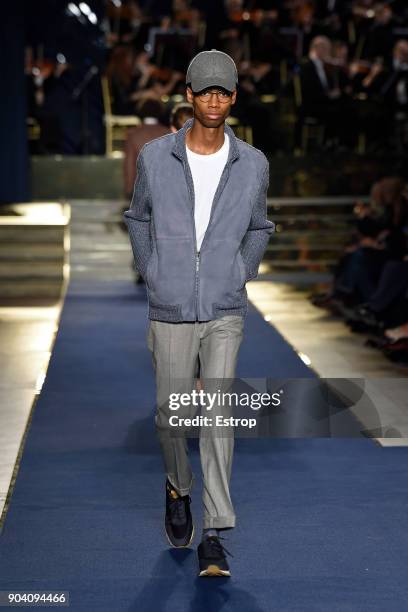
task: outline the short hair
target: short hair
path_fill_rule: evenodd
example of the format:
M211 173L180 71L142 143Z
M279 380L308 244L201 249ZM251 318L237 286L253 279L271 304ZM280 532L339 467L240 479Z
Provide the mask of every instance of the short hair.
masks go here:
M182 128L184 124L187 119L193 117L193 107L190 103L182 102L177 104L172 108L170 116L170 124L178 130Z
M147 96L149 97L143 97L139 102L136 107L137 113L142 119L146 117L153 117L157 119L161 119L164 114L164 107L163 103L159 100L153 97Z
M357 220L356 224L358 232L364 237L376 238L379 234L383 228L382 227L381 223L377 220L371 217L364 217Z

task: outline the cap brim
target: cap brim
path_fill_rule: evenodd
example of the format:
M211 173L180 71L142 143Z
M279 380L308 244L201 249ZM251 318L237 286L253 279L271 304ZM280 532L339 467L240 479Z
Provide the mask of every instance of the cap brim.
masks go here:
M230 82L230 83L221 82L217 80L203 80L198 82L190 83L190 86L193 92L194 93L198 93L210 87L218 87L222 88L231 93L235 90L236 86Z

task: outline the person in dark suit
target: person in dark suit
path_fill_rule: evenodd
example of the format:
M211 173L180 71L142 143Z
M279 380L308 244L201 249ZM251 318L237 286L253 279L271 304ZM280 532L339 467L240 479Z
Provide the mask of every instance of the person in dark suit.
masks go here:
M397 41L393 49L393 55L392 64L382 77L382 81L380 89L380 93L383 97L387 107L395 114L399 112L406 112L408 100L408 40L401 39Z
M331 72L327 69L327 65L331 59L332 51L332 43L326 36L317 36L311 42L307 60L301 61L300 70L301 100L300 119L309 116L315 118L326 127L326 140L330 140L339 136L340 102L341 92L338 86L334 81Z
M311 42L308 57L302 64L300 73L302 89L302 103L306 111L314 111L317 106L326 105L330 98L330 92L332 88L332 84L329 80L329 75L324 63L329 60L331 56L332 46L331 42L327 37L321 36L317 36Z
M326 35L333 39L344 41L348 41L349 37L348 29L349 7L348 3L343 0L314 0L314 5L315 9L314 14L314 18L316 25L320 27L321 33Z
M394 37L393 29L399 24L393 12L392 3L378 3L373 10L374 15L373 22L370 26L367 32L362 52L363 59L369 59L373 60L377 57L383 57L387 62L391 59Z
M360 84L360 90L366 92L369 98L375 102L381 114L381 122L377 122L377 130L385 148L394 145L403 147L408 145L402 141L404 131L404 127L408 122L408 40L400 39L394 44L391 62L383 63L375 62L370 72Z

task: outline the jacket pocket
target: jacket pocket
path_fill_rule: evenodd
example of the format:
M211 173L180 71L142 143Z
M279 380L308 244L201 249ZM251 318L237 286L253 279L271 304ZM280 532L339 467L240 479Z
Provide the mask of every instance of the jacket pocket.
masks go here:
M147 266L146 282L153 298L156 303L163 304L178 304L183 300L185 301L190 298L194 290L195 259L194 254L193 241L190 236L174 236L162 237L158 236L156 240L153 254Z

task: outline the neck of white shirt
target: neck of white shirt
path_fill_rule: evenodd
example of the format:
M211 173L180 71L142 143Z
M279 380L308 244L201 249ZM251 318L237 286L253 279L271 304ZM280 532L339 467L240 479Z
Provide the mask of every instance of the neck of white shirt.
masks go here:
M193 151L189 148L187 144L186 145L188 152L194 155L198 156L202 158L208 158L218 154L222 151L223 147L228 143L229 139L228 134L227 135L224 131L224 139L223 143L219 149L213 153L207 154L203 154L197 153Z

